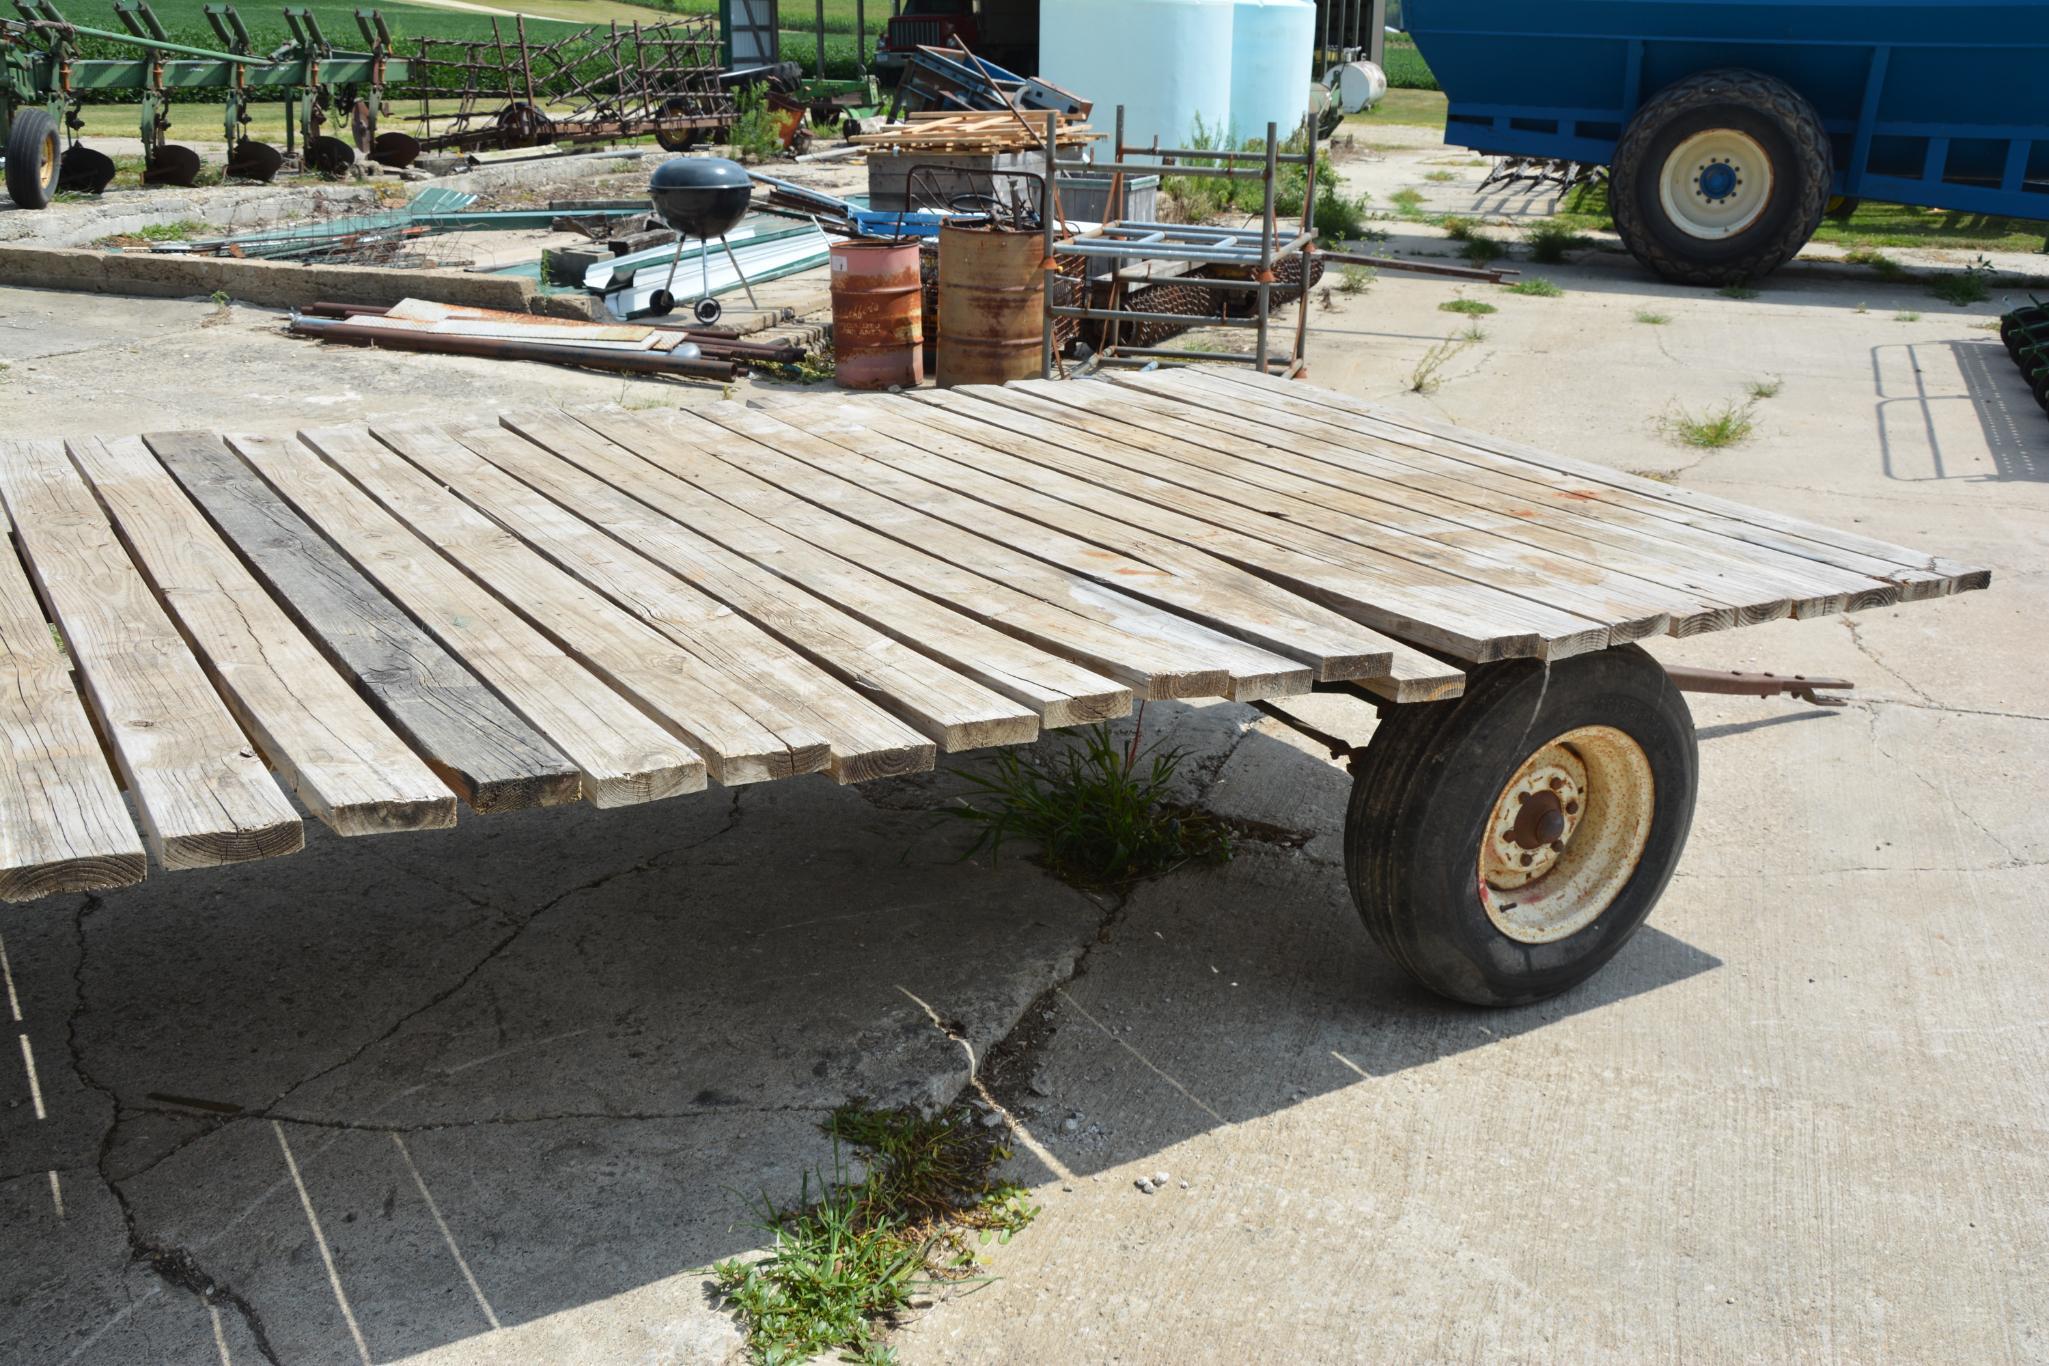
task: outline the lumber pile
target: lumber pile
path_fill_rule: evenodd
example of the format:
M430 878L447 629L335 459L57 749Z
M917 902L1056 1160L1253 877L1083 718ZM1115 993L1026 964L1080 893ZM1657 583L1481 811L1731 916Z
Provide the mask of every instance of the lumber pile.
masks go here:
M924 153L993 153L1042 149L1044 113L1006 110L985 112L914 112L878 131L855 136L849 141L868 148L870 156L914 151ZM1056 145L1069 150L1104 136L1090 127L1084 118L1062 114L1056 136Z

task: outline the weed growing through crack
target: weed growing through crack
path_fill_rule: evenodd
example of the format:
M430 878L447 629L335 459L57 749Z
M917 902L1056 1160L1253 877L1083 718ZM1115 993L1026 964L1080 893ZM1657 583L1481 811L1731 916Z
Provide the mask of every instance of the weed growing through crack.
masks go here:
M1920 321L1922 316L1918 311L1904 310L1894 314L1894 322L1913 323Z
M981 833L970 854L987 847L996 858L1006 842L1017 838L1037 843L1048 866L1063 879L1084 888L1110 888L1160 876L1189 862L1227 862L1233 852L1228 830L1208 814L1170 802L1166 796L1185 753L1143 745L1143 708L1129 740L1120 744L1107 725L1097 724L1051 757L1012 749L997 755L989 771L963 773L984 800L950 808L952 814L980 825Z
M1566 291L1548 278L1534 276L1509 287L1508 292L1515 295L1529 297L1555 298L1563 295Z
M1499 311L1495 306L1479 300L1459 298L1439 304L1440 311L1475 317L1490 315Z
M1390 201L1400 218L1412 220L1421 217L1422 203L1422 194L1413 188L1404 188L1393 193L1390 197Z
M1756 426L1753 402L1738 405L1732 402L1713 407L1698 416L1679 408L1660 421L1660 428L1667 437L1681 444L1704 449L1718 449L1741 443L1754 433Z
M1670 323L1671 319L1670 315L1648 310L1635 312L1634 319L1637 323L1652 326L1661 326Z
M1558 264L1566 262L1570 253L1593 245L1593 239L1577 232L1569 225L1555 221L1546 221L1532 226L1525 231L1524 238L1532 260L1544 264Z
M1476 232L1464 240L1461 253L1468 262L1481 267L1486 267L1505 253L1504 245L1492 238Z
M1011 1155L997 1130L984 1129L966 1105L935 1116L850 1105L834 1111L822 1126L834 1142L834 1173L805 1178L798 1205L783 1209L764 1196L760 1223L770 1236L770 1248L756 1261L726 1260L710 1269L722 1305L740 1314L750 1355L762 1363L802 1362L829 1351L874 1366L897 1359L880 1338L924 1286L973 1279L983 1245L1008 1241L1040 1212L1021 1187L990 1179L992 1170ZM855 1181L842 1146L860 1154L864 1173Z
M1365 292L1377 280L1377 272L1373 267L1356 264L1346 264L1341 268L1338 292L1348 295L1353 295Z
M1488 335L1484 328L1479 323L1474 322L1455 335L1457 341L1474 344L1485 341Z
M1942 276L1932 280L1928 286L1929 293L1939 299L1960 307L1986 301L1990 296L1989 282L1996 270L1988 258L1982 256L1958 274Z
M1756 401L1768 400L1777 397L1782 391L1784 382L1782 377L1774 376L1768 379L1748 382L1746 386L1746 392L1751 400Z
M1435 183L1446 183L1456 180L1457 176L1453 172L1439 170L1427 173L1424 178L1428 181Z
M1716 291L1721 297L1737 300L1751 300L1759 297L1760 291L1746 284L1737 283L1722 287Z
M1441 369L1469 343L1457 335L1433 346L1416 365L1408 379L1407 386L1409 392L1425 395L1435 393L1442 383Z

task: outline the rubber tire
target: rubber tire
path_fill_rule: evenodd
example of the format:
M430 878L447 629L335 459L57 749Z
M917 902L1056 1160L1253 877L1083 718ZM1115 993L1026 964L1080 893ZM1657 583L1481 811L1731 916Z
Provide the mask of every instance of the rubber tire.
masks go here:
M1695 75L1665 89L1644 105L1626 126L1611 169L1610 206L1621 240L1642 265L1675 282L1707 286L1738 284L1764 277L1797 254L1818 229L1830 197L1833 155L1819 114L1803 96L1780 80L1747 70L1718 70ZM1772 161L1774 195L1756 222L1736 235L1715 242L1692 237L1671 222L1660 202L1661 171L1670 152L1688 136L1712 128L1738 129L1758 141Z
M48 139L58 138L57 124L46 110L39 108L16 108L7 133L5 183L9 196L15 204L24 209L45 209L57 191L62 157L52 158L46 169L41 163Z
M1346 874L1360 915L1373 939L1419 984L1454 1001L1494 1007L1531 1003L1559 994L1586 980L1621 949L1643 923L1679 863L1693 818L1698 776L1697 742L1689 709L1663 669L1639 647L1626 645L1550 664L1520 659L1474 669L1461 699L1388 707L1356 768L1345 837ZM1652 826L1636 870L1608 908L1580 932L1549 944L1527 945L1500 933L1481 905L1477 891L1478 861L1486 826L1501 792L1527 757L1554 737L1586 724L1612 726L1633 737L1648 758L1655 786Z

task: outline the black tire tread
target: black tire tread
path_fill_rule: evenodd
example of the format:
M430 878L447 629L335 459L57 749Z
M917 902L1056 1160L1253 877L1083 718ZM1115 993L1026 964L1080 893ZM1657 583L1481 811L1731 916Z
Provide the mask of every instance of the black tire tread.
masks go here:
M1698 73L1666 88L1641 107L1622 133L1611 169L1610 207L1623 243L1639 262L1664 278L1691 285L1724 286L1761 278L1793 258L1820 227L1830 196L1832 154L1823 123L1812 105L1792 87L1773 77L1742 69L1722 69ZM1688 259L1666 248L1639 218L1635 192L1636 177L1658 171L1645 165L1657 133L1670 119L1700 106L1739 103L1773 118L1794 143L1807 198L1775 237L1761 240L1742 257L1710 262Z
M16 205L30 210L48 207L58 171L54 167L47 182L40 172L41 149L45 138L56 131L57 125L46 110L36 107L20 107L15 110L7 132L5 184L9 196Z

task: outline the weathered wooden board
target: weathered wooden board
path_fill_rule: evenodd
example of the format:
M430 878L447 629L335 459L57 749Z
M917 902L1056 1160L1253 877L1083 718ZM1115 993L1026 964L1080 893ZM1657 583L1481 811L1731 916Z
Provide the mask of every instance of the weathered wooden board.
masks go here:
M600 807L635 804L702 790L706 779L704 761L476 583L306 447L283 438L229 435L229 445L366 573L579 767L585 798Z
M427 426L385 425L376 437L359 425L303 431L300 439L342 471L365 492L611 688L705 758L712 778L729 787L822 770L831 757L826 740L717 667L718 663L687 650L551 563L408 461L411 453L462 447L446 434Z
M300 821L126 553L83 478L56 441L0 441L0 488L42 600L60 629L135 803L146 842L162 868L176 870L290 854L304 845Z
M934 759L932 743L742 616L642 554L612 539L477 454L491 449L516 462L525 440L503 427L450 427L451 442L405 443L408 458L566 570L677 643L702 654L804 728L819 735L829 749L828 767L838 781L849 782L930 768ZM1037 728L1027 720L1020 733L1027 739Z
M5 733L5 767L0 769L0 900L21 901L57 893L98 891L134 884L146 875L145 850L73 681L69 663L10 544L0 546L0 727ZM12 537L13 527L0 507L0 535Z
M421 628L210 433L183 432L145 435L144 440L313 644L350 679L367 702L471 808L483 814L577 802L582 782L573 764L476 678L474 673Z
M1005 635L731 509L692 529L708 508L684 486L651 470L591 427L560 413L505 414L506 425L536 444L531 454L505 468L625 542L640 548L801 650L938 742L947 752L989 743L983 736L1017 726L1022 706L1054 726L1053 714L1096 720L1129 712L1130 690ZM636 490L630 494L608 480L615 476ZM479 451L497 464L499 453Z
M131 557L162 604L170 611L217 690L278 776L309 810L342 836L452 827L456 819L456 799L406 744L381 721L311 644L229 549L137 437L68 442L71 457L90 479Z
M1297 663L1009 549L782 455L742 435L774 421L732 414L724 431L700 418L678 413L654 415L664 440L643 441L634 447L647 461L712 496L767 521L1046 650L1131 683L1155 698L1223 696L1244 699L1308 691L1311 673Z

